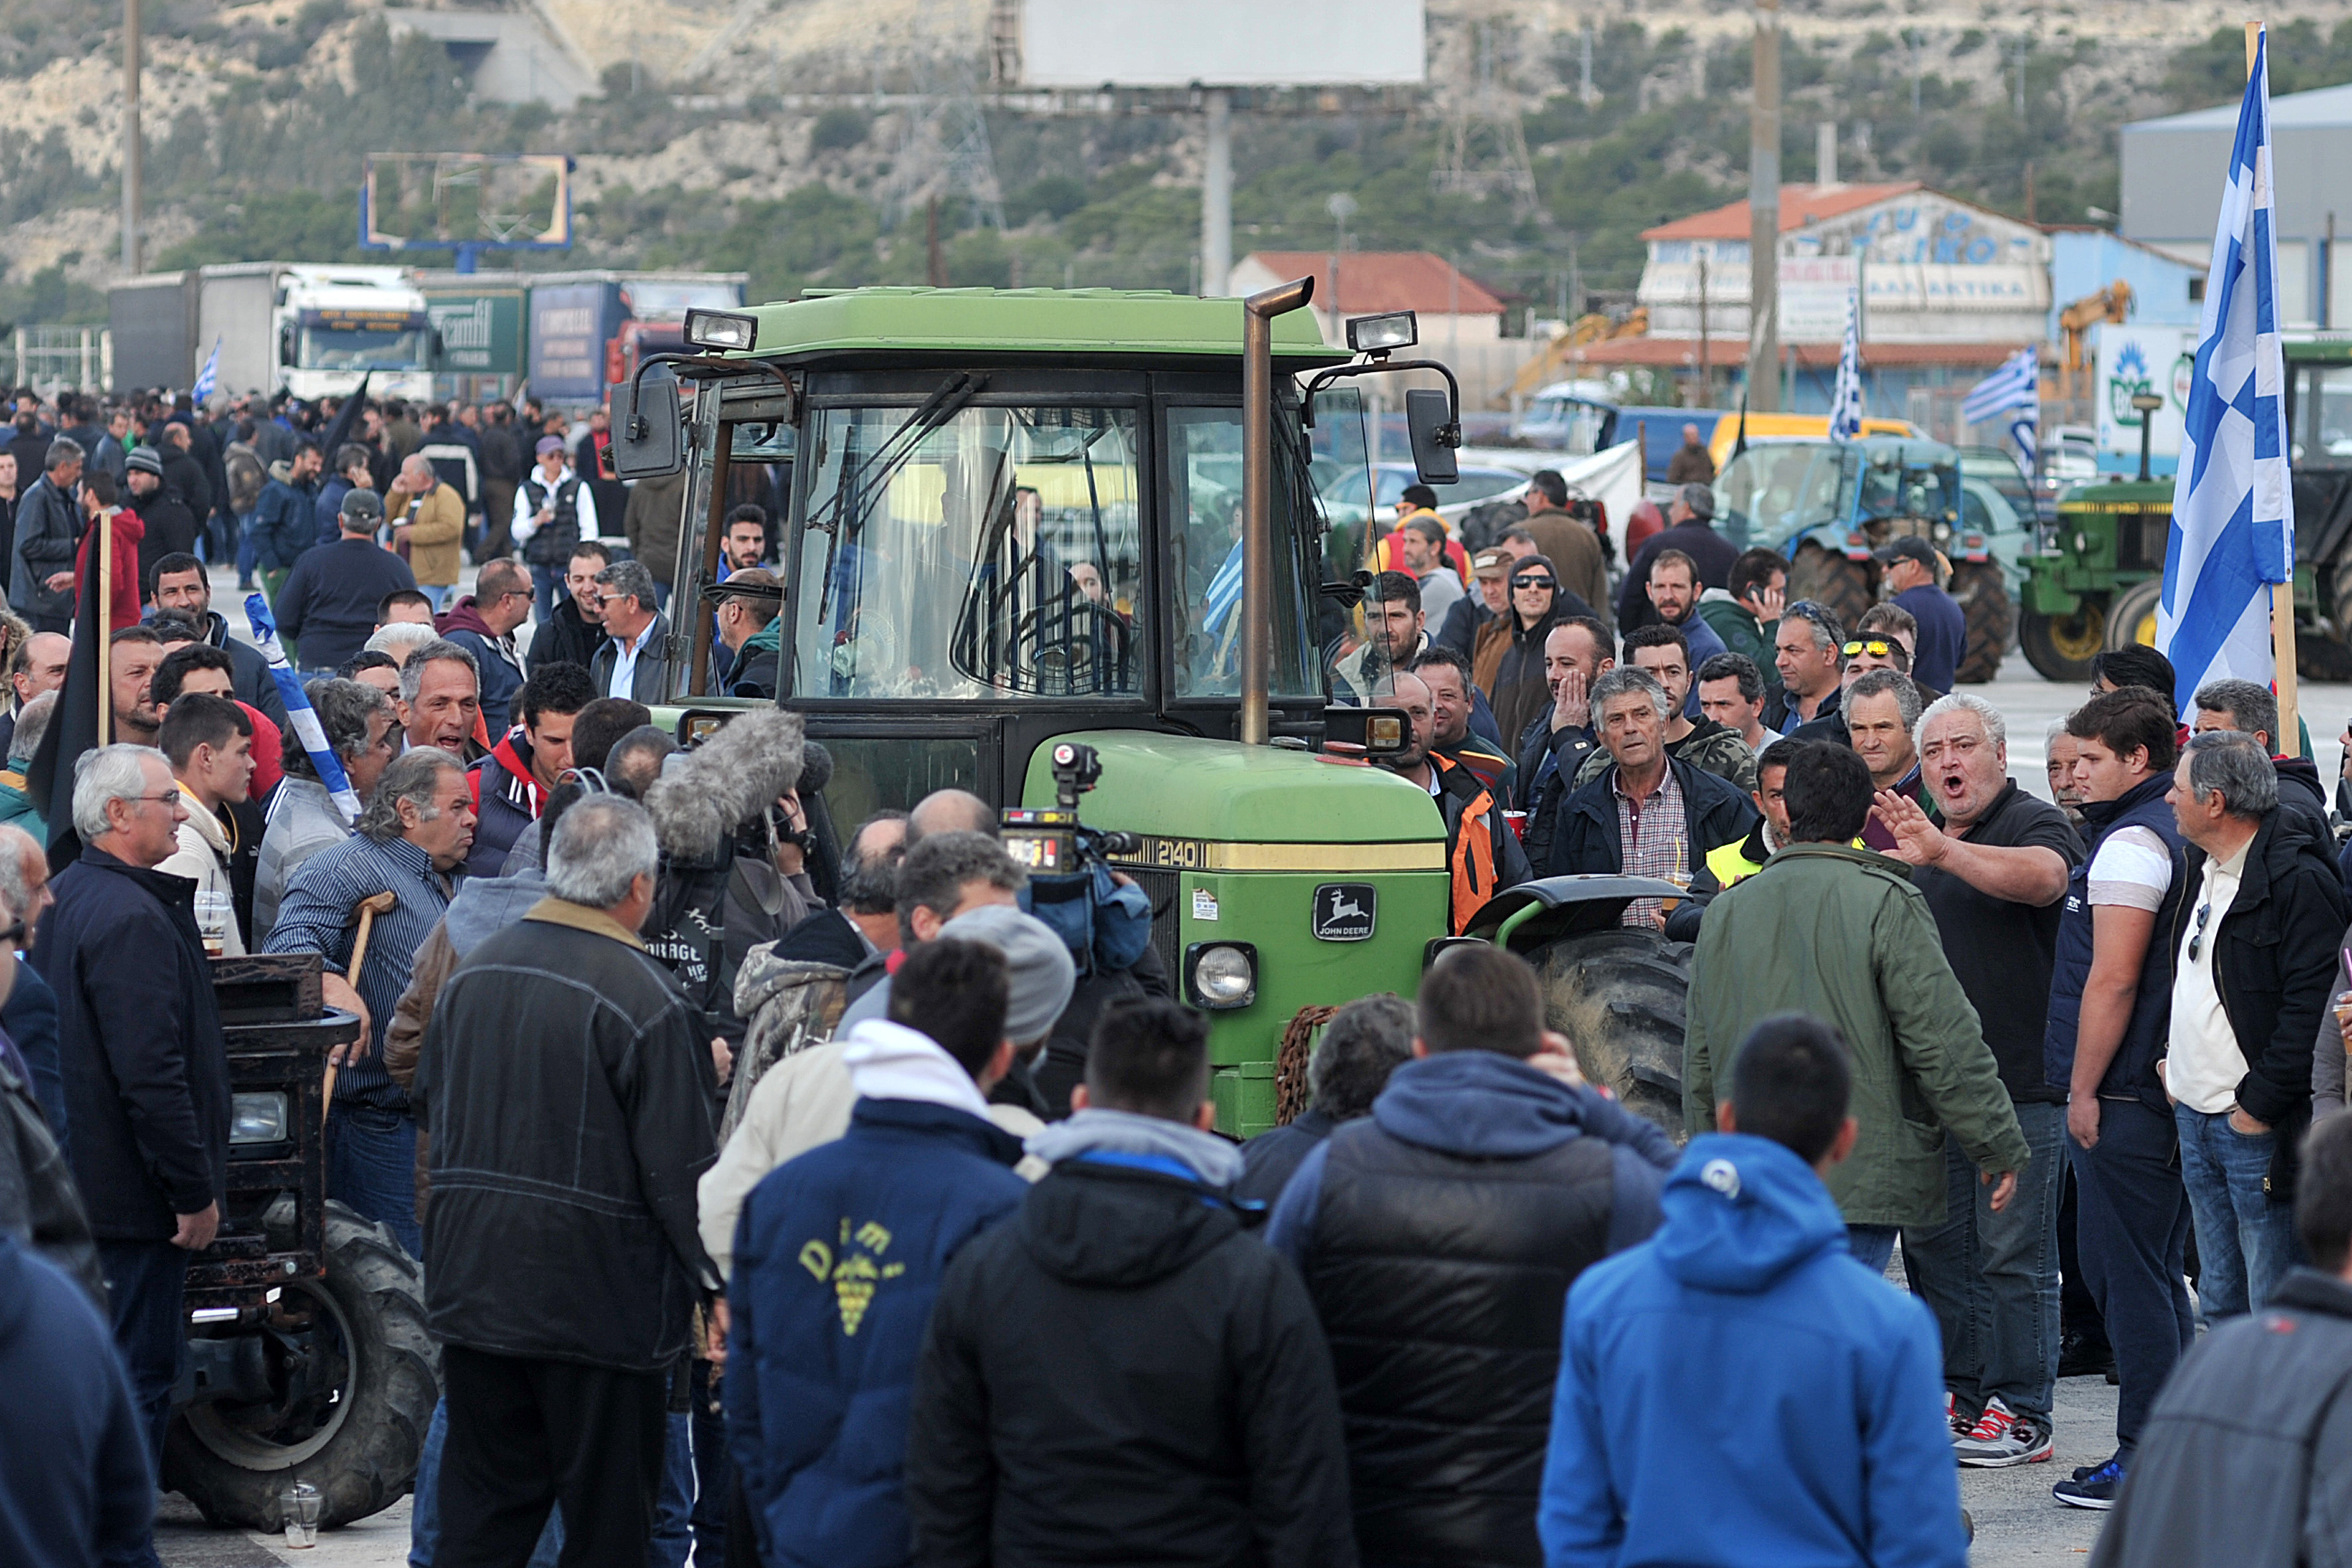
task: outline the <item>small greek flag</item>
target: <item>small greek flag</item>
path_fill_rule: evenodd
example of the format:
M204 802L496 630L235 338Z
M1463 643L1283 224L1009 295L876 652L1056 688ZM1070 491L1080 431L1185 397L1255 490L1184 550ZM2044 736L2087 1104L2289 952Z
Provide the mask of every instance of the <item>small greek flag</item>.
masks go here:
M1975 385L1969 393L1961 411L1962 422L1972 425L1988 422L2013 408L2039 406L2037 351L2029 345L2011 356L1992 374Z
M340 761L324 735L322 727L284 652L268 605L261 593L249 594L244 605L256 645L266 659L287 710L288 722L310 759L314 771L347 822L355 822L363 809Z
M200 407L217 390L218 366L222 339L216 335L215 342L190 391L193 402Z
M1244 542L1236 539L1205 592L1202 622L1203 630L1213 635L1221 634L1228 618L1237 612L1241 602L1244 555Z
M2210 680L2229 676L2270 686L2274 677L2270 584L2291 581L2295 552L2283 395L2284 370L2276 312L2278 270L2265 34L2260 42L2242 105L2213 248L2184 424L2157 628L2157 645L2174 663L2181 704Z
M1831 404L1829 434L1834 441L1850 441L1860 436L1864 409L1859 359L1858 290L1850 294L1841 355Z

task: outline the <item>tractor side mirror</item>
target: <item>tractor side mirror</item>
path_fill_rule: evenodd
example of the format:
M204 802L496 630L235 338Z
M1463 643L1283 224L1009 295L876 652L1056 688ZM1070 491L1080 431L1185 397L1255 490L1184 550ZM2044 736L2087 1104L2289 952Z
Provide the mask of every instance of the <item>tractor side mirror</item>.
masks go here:
M1331 704L1325 710L1325 752L1335 755L1374 761L1400 754L1408 749L1412 734L1410 717L1401 710Z
M1461 438L1448 394L1436 389L1416 388L1405 392L1405 406L1412 457L1418 478L1424 484L1440 485L1457 483L1459 477L1456 452Z
M654 364L631 379L612 384L610 391L612 410L610 458L616 476L624 480L663 477L678 472L684 466L680 392L677 381L667 365Z

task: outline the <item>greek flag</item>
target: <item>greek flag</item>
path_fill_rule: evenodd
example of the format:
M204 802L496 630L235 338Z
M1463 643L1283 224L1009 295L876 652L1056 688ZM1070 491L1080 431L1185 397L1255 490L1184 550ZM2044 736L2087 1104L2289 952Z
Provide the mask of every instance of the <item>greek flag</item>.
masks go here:
M1962 406L1961 421L1972 425L1988 422L2009 410L2021 406L2031 408L2038 406L2038 369L2036 350L2029 345L2011 356L1992 374L1975 385L1969 392Z
M264 656L287 710L289 724L310 758L317 776L347 822L355 822L363 809L340 761L324 734L322 727L284 652L268 604L261 593L249 594L245 604L256 646Z
M1850 441L1860 436L1864 409L1859 362L1858 320L1858 293L1850 293L1846 321L1836 379L1831 401L1829 435L1835 441Z
M2292 581L2294 551L2290 479L2283 406L2283 359L2275 311L2278 272L2265 35L2261 40L2242 105L2214 243L2184 425L2157 628L2157 645L2174 663L2181 703L2210 679L2230 676L2270 686L2275 674L2271 632L2271 584Z
M1238 611L1242 595L1244 549L1243 541L1235 540L1223 562L1213 578L1205 593L1202 621L1203 629L1213 635L1221 634L1227 620Z
M216 336L215 342L205 363L197 376L191 389L192 401L200 407L217 390L218 364L221 347L221 338Z

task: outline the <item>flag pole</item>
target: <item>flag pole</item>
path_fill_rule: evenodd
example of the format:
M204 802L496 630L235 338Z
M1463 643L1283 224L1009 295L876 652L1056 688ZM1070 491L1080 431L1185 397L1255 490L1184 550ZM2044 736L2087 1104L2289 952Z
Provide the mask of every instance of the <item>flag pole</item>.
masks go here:
M91 542L99 584L97 649L99 679L97 689L97 745L103 746L110 742L110 658L111 574L110 570L111 533L110 518L103 510L94 525L100 535Z
M2294 757L2302 754L2296 660L2296 637L2294 616L2294 563L2288 563L2286 582L2272 584L2272 626L2279 733L2272 742L2280 756ZM2249 80L2253 77L2263 25L2257 20L2244 23L2246 68ZM2287 504L2293 508L2291 486Z

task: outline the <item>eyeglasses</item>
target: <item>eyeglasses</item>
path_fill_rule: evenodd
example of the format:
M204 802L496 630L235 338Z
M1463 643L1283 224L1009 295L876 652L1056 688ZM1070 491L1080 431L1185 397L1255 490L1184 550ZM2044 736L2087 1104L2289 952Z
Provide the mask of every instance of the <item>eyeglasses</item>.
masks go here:
M1550 589L1556 586L1555 579L1538 574L1526 574L1512 577L1509 582L1514 589L1538 588Z
M1896 645L1888 641L1876 639L1849 641L1843 645L1841 651L1844 657L1851 658L1866 653L1873 657L1883 658L1892 657Z
M2210 901L2198 910L2190 941L2188 949L2188 957L2193 963L2199 958L2204 931L2211 912L2211 905Z
M155 795L142 795L127 797L117 797L130 802L151 803L167 803L180 799L180 792L176 789L171 792Z

